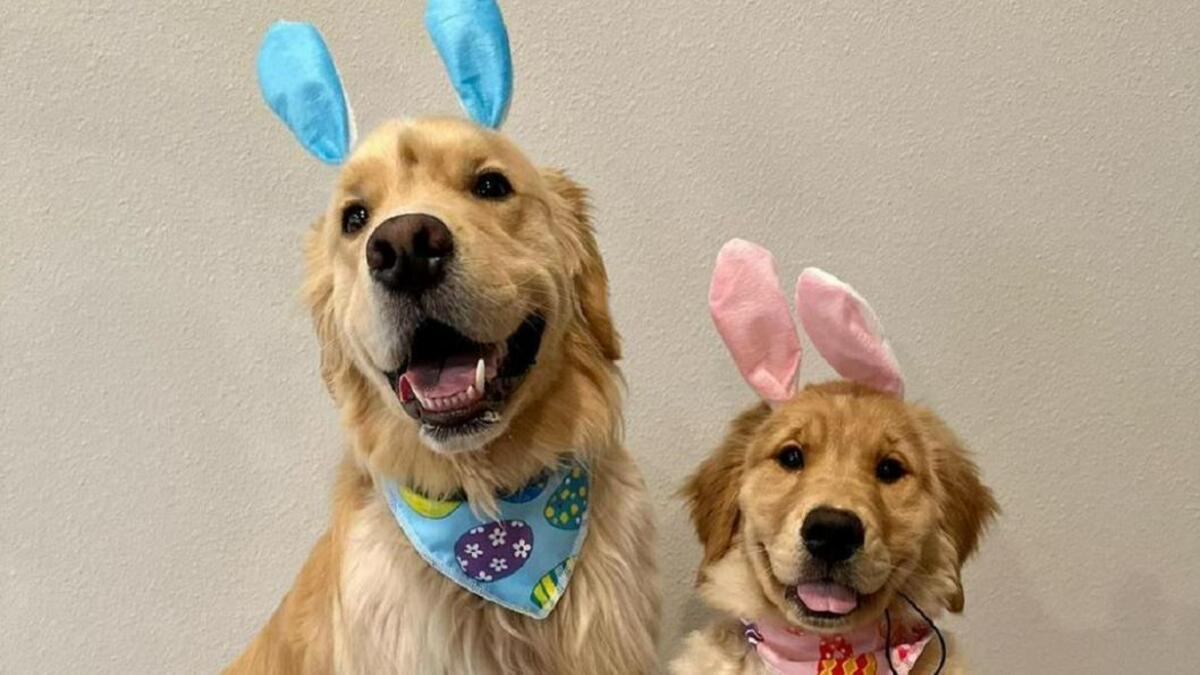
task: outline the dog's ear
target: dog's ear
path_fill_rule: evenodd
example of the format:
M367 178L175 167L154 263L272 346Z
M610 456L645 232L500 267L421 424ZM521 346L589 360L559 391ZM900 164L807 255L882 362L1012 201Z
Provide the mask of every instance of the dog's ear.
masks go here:
M304 298L310 310L319 345L321 375L331 396L338 401L337 385L348 366L336 328L332 297L334 288L332 267L328 259L322 232L324 216L314 223L305 240L305 250L307 278L304 288Z
M571 239L570 243L578 261L574 282L582 321L595 341L604 357L612 362L621 358L620 338L614 327L609 308L607 275L591 225L587 191L560 171L554 170L542 170L542 176L557 201L553 209L560 226L566 228Z
M733 421L726 436L718 448L687 481L680 494L688 503L691 519L704 550L701 571L724 556L732 546L740 524L740 510L738 506L738 494L741 486L746 450L760 424L771 412L765 402L745 411Z
M940 484L940 528L942 534L954 548L953 571L954 594L947 601L948 610L957 613L962 611L965 601L961 579L961 568L974 552L985 529L998 513L999 509L990 489L982 483L978 468L961 442L940 418L927 408L915 407L916 417L922 438L931 454L935 473Z

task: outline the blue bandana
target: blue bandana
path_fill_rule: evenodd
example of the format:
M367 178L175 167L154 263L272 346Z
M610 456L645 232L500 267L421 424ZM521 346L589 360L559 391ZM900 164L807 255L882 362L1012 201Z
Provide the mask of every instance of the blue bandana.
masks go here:
M477 517L463 499L435 500L391 482L384 484L384 492L395 519L422 558L444 576L482 598L516 612L540 619L547 617L565 591L576 559L586 535L589 494L589 477L586 467L578 461L569 461L553 472L547 472L522 489L497 497L498 519L486 522Z

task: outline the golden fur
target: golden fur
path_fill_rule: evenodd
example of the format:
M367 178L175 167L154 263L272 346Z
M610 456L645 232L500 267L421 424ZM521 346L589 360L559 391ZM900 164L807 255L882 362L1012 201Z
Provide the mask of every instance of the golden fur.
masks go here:
M982 531L998 508L960 442L933 411L852 383L836 382L810 386L774 411L761 403L737 417L722 444L703 464L683 489L704 553L697 586L704 600L727 617L688 636L682 653L671 666L674 673L766 673L759 656L747 649L738 620L772 619L815 632L842 632L879 621L887 608L895 618L910 611L899 595L903 593L934 617L943 609L960 612L965 602L959 570L975 550ZM859 608L837 627L809 619L785 597L785 586L802 576L805 559L799 533L806 514L819 505L852 511L865 524L865 544L855 557L851 582L860 595ZM876 465L884 457L899 460L907 472L899 481L887 485L875 477ZM803 448L804 468L790 472L776 461L782 449L792 443ZM923 654L914 673L932 672L939 657L936 641ZM945 672L962 672L963 666L951 643Z
M227 673L364 674L647 673L652 669L659 611L652 522L643 482L620 439L619 342L608 312L606 276L587 216L585 191L559 172L535 169L505 138L462 120L429 119L387 124L363 141L344 167L329 210L307 238L308 281L306 290L321 348L321 369L350 441L334 490L332 522L269 623ZM437 214L454 233L457 270L449 280L458 300L441 310L480 341L502 340L534 309L547 320L537 362L506 406L501 431L485 439L481 450L440 444L424 437L417 424L405 415L382 371L394 356L393 319L373 294L364 260L364 243L382 214L417 210ZM481 600L434 571L412 549L377 492L376 481L385 476L436 496L462 491L487 510L496 491L521 486L568 453L589 461L593 485L588 534L567 593L547 620L533 620ZM469 191L472 178L485 169L504 172L516 193L503 203L474 199ZM341 232L340 211L351 199L371 206L371 224L355 237Z

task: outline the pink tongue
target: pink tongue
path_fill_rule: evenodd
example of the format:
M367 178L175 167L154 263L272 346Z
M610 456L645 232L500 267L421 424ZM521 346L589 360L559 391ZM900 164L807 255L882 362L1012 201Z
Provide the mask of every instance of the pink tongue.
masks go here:
M475 381L478 355L455 355L442 362L415 363L410 366L405 375L415 392L425 399L446 397L465 392Z
M799 585L796 589L797 594L802 603L811 611L818 612L827 612L842 615L852 612L857 606L857 599L855 593L847 587L830 583L811 583Z

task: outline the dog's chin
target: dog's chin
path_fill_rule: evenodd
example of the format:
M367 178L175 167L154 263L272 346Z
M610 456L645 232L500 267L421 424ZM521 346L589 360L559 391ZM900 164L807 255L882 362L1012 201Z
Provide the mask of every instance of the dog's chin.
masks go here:
M404 413L418 424L422 441L435 452L453 454L481 450L507 431L519 390L536 362L545 326L543 317L537 313L527 316L513 333L498 342L480 342L472 339L450 325L431 319L421 321L408 340L410 354L399 368L383 371L392 397Z
M479 451L504 434L508 427L507 420L501 418L494 421L486 421L482 420L478 423L450 429L436 425L422 424L420 428L420 437L424 444L435 452L446 455Z

